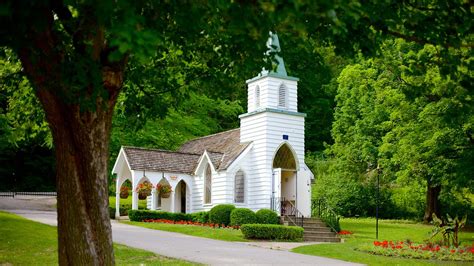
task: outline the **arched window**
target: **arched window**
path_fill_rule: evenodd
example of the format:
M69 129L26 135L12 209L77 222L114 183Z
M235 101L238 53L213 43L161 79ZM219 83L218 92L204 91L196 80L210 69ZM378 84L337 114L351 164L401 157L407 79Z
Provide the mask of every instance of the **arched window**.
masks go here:
M255 91L255 107L256 109L260 107L260 90L259 86L256 86Z
M279 88L278 94L279 92L278 99L278 107L286 108L287 106L287 90L285 85L283 83Z
M234 202L237 203L244 203L245 197L245 178L244 174L242 170L239 170L235 175L234 194Z
M207 166L205 172L205 181L204 202L205 204L209 204L211 203L212 185L212 176L210 164L207 164Z

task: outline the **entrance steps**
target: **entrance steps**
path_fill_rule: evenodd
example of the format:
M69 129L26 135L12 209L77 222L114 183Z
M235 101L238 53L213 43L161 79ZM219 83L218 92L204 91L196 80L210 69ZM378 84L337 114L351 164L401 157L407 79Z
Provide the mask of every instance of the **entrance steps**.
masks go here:
M319 219L315 218L304 218L303 223L303 230L304 228L303 239L304 241L325 242L341 242L341 240L336 233L331 230L324 222ZM293 217L284 216L282 220L283 220L283 224L288 225L296 225L291 221L296 219Z

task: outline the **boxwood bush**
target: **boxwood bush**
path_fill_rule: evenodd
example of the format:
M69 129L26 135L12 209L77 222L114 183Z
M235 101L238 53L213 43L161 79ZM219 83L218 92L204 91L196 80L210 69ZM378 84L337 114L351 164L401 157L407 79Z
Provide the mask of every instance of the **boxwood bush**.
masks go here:
M116 209L115 207L109 207L109 214L111 219L115 219L115 215ZM121 208L120 209L120 216L127 216L128 214L129 209Z
M261 209L256 212L257 223L262 224L280 224L280 220L277 213L269 209Z
M194 213L191 214L192 217L192 221L197 222L203 223L207 223L209 220L209 212L203 211L202 212L198 212Z
M235 209L235 206L231 204L222 204L214 207L209 211L209 222L212 223L222 224L226 225L226 226L230 224L230 215L233 209Z
M232 210L230 217L230 225L237 225L239 226L245 224L253 224L257 223L257 221L256 214L251 210L247 208L236 208Z
M303 236L304 229L300 227L296 226L289 226L269 224L243 224L240 228L245 238L250 239L278 240L285 240L298 241L302 240Z
M141 210L130 210L128 213L130 221L141 221L149 219L164 219L176 221L191 221L193 217L189 214L179 213L174 213L161 211Z

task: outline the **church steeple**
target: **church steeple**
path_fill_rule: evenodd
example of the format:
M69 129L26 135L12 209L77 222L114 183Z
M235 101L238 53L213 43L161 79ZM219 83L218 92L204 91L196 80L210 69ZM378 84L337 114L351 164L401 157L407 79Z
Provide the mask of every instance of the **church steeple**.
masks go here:
M267 56L273 54L272 67L273 68L270 72L270 73L274 73L278 75L285 76L287 76L287 72L285 66L284 61L282 57L277 54L281 52L281 49L278 36L276 33L269 32L269 37L266 44L268 49L266 53ZM268 70L263 69L261 73L262 74L267 74ZM275 70L276 67L276 72Z
M261 72L255 77L247 81L248 87L248 113L263 111L269 111L273 110L291 112L297 112L297 82L299 79L294 77L288 76L283 58L279 54L281 50L279 39L276 33L269 32L269 37L266 44L268 48L266 54L267 56L272 55L272 70L266 70L264 67Z

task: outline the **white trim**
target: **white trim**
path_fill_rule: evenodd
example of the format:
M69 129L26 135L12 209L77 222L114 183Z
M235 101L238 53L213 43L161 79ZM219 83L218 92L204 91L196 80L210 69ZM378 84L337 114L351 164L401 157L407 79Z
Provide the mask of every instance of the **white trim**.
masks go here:
M118 174L118 172L116 168L119 161L120 161L120 158L122 155L130 171L132 171L132 170L128 161L127 157L123 148L122 146L121 148L118 155L116 160L114 164L114 166L112 170L112 174Z
M295 160L296 168L296 170L294 169L287 169L287 170L298 171L300 170L300 166L297 154L293 147L291 145L288 141L283 141L276 149L272 157L271 164L271 168L274 169L273 167L273 163L275 159L275 157L277 153L282 146L286 144L289 148L292 153Z
M207 158L207 162L211 165L211 169L213 173L217 173L217 171L212 162L208 154L207 150L205 150L202 155L197 165L193 174L193 175L197 176L198 174L198 172L202 165L204 158Z
M244 159L249 152L253 147L253 143L254 142L250 143L248 147L242 151L240 155L228 166L226 170L232 169L236 164L239 165L240 165L240 161Z

